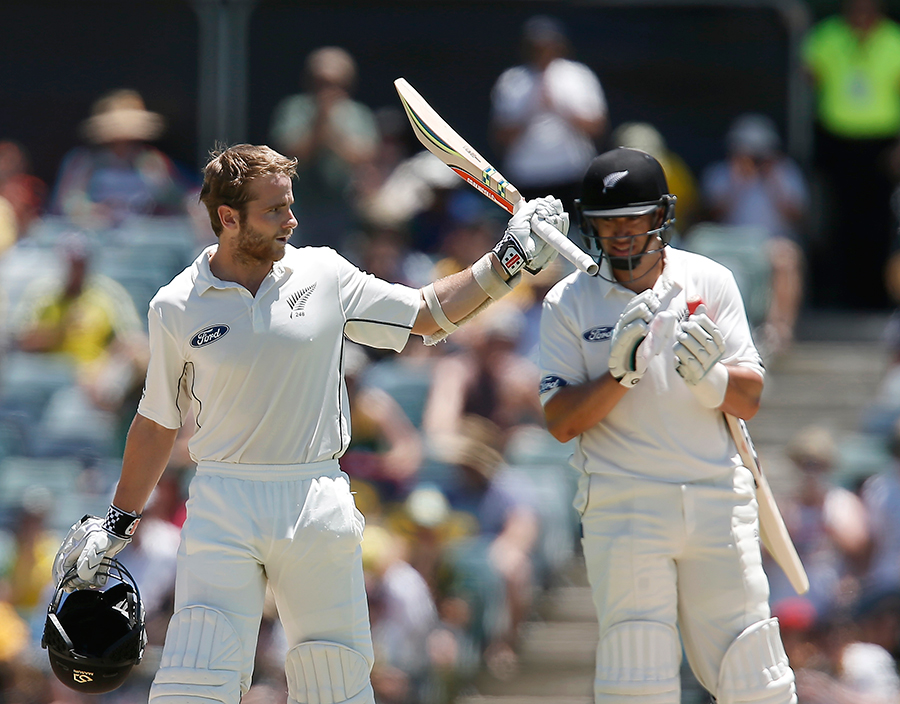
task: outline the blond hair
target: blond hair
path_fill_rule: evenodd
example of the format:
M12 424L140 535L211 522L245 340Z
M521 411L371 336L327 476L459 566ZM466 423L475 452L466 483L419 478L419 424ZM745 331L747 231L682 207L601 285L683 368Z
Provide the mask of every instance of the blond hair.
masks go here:
M265 145L238 144L227 148L218 148L210 154L210 158L203 170L204 179L199 198L207 209L213 230L218 237L223 229L218 212L219 205L226 205L238 211L243 218L246 206L253 198L249 185L252 180L264 176L276 174L284 175L292 178L296 173L297 159L288 158Z

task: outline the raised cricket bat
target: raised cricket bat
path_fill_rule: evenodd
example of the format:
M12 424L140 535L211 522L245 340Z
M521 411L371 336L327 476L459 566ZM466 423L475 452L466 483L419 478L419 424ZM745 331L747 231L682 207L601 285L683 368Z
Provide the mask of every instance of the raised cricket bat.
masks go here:
M809 589L809 582L807 574L790 536L761 465L746 424L744 420L727 413L723 413L734 442L744 464L753 475L757 490L757 498L761 541L788 578L798 595L805 594ZM693 299L688 302L688 312L692 315L703 302L699 299Z
M512 214L521 197L517 189L511 184L452 128L440 116L404 78L397 78L394 84L415 133L420 142L447 165L459 176L495 203ZM599 268L596 262L563 234L547 223L537 220L531 224L540 236L580 270L590 275L595 275Z

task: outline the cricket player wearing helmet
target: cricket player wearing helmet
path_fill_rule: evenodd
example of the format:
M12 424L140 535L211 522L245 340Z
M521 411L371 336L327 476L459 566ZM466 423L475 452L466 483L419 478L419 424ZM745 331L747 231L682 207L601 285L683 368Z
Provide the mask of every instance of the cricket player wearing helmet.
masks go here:
M618 148L595 157L586 174L578 207L582 235L601 266L598 277L577 272L560 281L545 297L541 325L541 396L549 430L560 442L578 438L572 463L581 473L575 505L582 518L584 553L599 625L594 694L596 703L678 704L682 647L697 678L720 704L788 704L796 701L794 677L783 648L777 621L770 615L768 582L761 564L754 482L750 470L743 465L723 419L723 411L747 420L757 412L765 376L735 280L728 269L704 257L666 247L675 204L659 162L640 150Z
M519 269L541 270L556 253L530 231L536 217L566 232L569 222L560 202L547 197L522 204L499 244L474 265L419 290L388 283L359 270L329 247L294 248L287 242L297 222L291 210L296 162L264 146L238 145L214 154L205 168L201 197L219 241L154 296L149 313L151 355L143 397L128 435L120 481L106 519L90 517L73 526L58 553L54 569L58 576L76 569L70 588L100 587L106 581L109 559L124 548L137 527L142 509L166 465L179 428L191 410L195 425L189 448L198 468L192 482L177 564L175 610L149 699L156 704L237 704L249 688L267 581L273 591L289 645L285 663L289 703L374 704L369 676L373 659L360 547L364 523L338 461L350 441L348 398L343 378L344 339L378 348L402 350L411 331L433 341L449 333L492 299L507 293L520 277Z

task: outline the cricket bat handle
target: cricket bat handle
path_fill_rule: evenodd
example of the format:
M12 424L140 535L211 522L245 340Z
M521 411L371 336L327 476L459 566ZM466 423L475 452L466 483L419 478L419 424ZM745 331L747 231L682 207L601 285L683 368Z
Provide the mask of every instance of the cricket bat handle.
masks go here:
M599 269L598 264L588 255L552 225L538 218L534 218L531 223L534 231L543 239L580 270L592 276L596 275Z

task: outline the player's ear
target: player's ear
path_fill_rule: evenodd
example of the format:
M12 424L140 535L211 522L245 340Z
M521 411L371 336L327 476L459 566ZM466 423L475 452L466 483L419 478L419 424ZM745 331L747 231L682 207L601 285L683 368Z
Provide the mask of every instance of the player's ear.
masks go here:
M218 206L217 213L221 223L225 229L238 229L239 225L239 215L238 211L230 206L222 204Z

